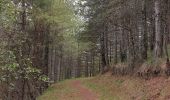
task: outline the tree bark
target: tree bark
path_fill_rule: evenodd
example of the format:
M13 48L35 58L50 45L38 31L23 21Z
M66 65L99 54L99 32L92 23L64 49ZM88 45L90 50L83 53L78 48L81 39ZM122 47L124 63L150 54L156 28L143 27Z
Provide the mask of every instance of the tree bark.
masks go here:
M162 50L161 46L162 48L161 43L162 45L161 40L162 42L161 37L162 37L161 32L161 23L160 12L161 14L160 9L160 0L155 0L155 51L154 56L155 54L155 58L157 61L159 57L160 58L162 55L162 54L161 50L162 52L161 48Z

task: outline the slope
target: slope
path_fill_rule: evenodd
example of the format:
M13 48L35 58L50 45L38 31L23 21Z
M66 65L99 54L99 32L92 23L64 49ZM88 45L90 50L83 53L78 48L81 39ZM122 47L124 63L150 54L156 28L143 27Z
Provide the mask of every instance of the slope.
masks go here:
M58 83L51 86L43 95L38 98L38 100L170 100L170 88L169 83L170 85L170 80L169 78L159 77L153 78L149 80L146 80L138 78L131 76L112 76L111 74L107 73L108 74L97 76L98 77L79 79L73 80L69 80Z

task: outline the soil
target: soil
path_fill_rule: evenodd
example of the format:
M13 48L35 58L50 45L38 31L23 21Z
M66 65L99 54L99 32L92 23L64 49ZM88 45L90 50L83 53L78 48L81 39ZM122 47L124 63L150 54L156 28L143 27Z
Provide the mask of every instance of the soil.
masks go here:
M81 100L99 100L97 95L93 92L87 88L83 86L79 80L76 80L71 82L71 86L77 90L78 90L78 94L77 95L73 95L78 97L81 98Z

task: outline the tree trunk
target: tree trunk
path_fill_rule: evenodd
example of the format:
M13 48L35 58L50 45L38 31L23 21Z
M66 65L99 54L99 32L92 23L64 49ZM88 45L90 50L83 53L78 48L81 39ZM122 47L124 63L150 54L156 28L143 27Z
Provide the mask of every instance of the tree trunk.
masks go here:
M161 32L161 25L160 12L161 14L160 9L160 0L155 0L155 51L154 55L156 60L158 60L158 57L159 59L162 55L162 51L161 53L162 49L161 51L162 48L161 43L162 45L161 40L162 42L161 37L162 37Z

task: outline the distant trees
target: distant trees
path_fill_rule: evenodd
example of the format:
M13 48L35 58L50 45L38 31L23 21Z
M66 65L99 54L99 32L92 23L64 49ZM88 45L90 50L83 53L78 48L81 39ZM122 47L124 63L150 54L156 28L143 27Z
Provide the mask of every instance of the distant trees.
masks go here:
M124 0L103 0L105 1L97 0L84 0L82 6L85 10L81 10L87 19L87 26L86 33L90 36L97 36L100 41L96 40L96 44L100 43L100 51L102 67L102 71L104 71L106 66L109 68L112 64L123 63L127 63L129 66L128 70L132 70L138 69L136 65L141 63L150 61L156 63L161 58L166 57L168 60L168 52L169 30L169 26L167 17L169 12L167 9L169 8L170 2L166 0L132 0L128 1ZM94 40L89 38L90 42Z

